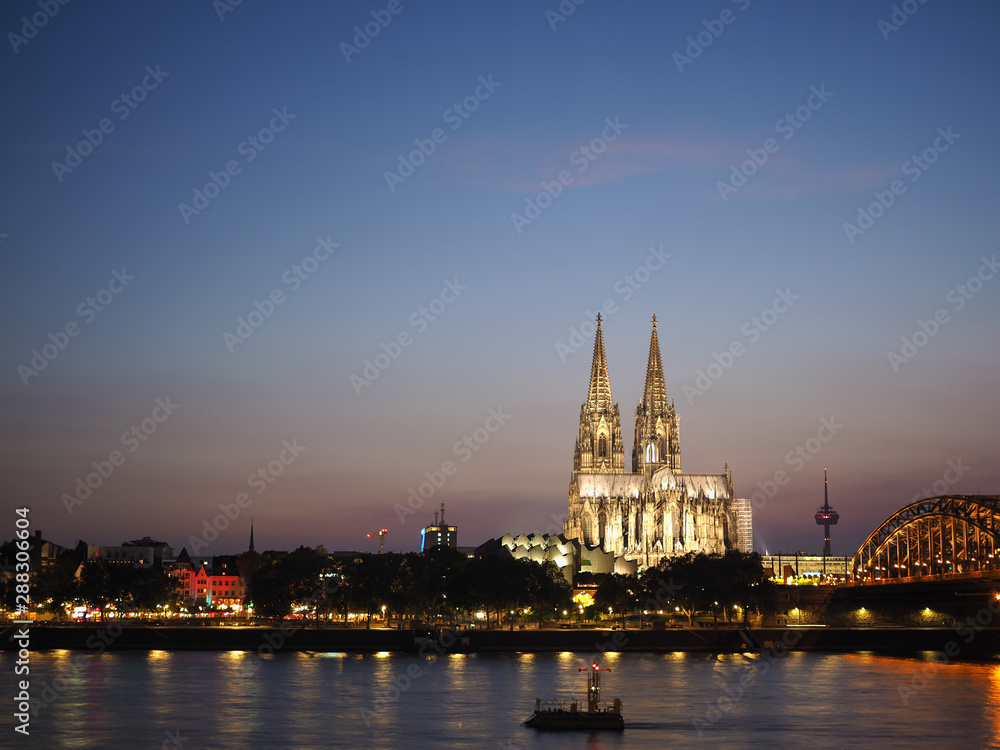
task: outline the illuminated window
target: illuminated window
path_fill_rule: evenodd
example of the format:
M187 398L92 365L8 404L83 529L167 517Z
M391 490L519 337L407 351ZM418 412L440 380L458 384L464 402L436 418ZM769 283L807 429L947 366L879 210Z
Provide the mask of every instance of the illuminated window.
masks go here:
M645 453L645 463L659 463L659 456L657 447L655 443L650 443L647 447Z

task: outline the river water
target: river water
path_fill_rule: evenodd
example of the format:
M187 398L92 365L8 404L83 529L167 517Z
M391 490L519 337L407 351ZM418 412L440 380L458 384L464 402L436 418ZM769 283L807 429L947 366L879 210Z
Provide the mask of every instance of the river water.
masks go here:
M938 654L917 654L910 658L857 654L793 654L763 656L686 654L608 654L602 699L622 698L626 725L624 733L540 733L519 724L532 713L535 697L583 697L587 682L577 669L590 654L446 655L426 658L404 654L282 653L261 659L244 652L112 652L87 656L74 668L79 652L53 651L30 654L31 694L50 703L31 719L29 739L13 731L10 707L15 694L14 654L0 654L5 708L0 747L79 748L358 748L583 748L589 750L637 748L1000 748L1000 663L948 663Z

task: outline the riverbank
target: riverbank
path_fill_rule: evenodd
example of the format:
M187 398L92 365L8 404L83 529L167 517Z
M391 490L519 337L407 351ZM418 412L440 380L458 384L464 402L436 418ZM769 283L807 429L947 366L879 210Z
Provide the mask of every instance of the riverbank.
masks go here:
M989 658L1000 655L1000 628L975 629L964 624L948 628L841 628L819 627L761 628L672 628L664 630L559 629L427 631L299 627L286 624L273 628L230 626L220 627L119 625L108 623L98 626L84 625L60 626L49 624L30 628L30 651L61 649L96 652L108 650L241 650L268 653L274 650L371 653L378 652L422 653L553 652L565 651L680 652L734 653L760 651L782 643L789 651L908 653L939 650L954 658ZM17 650L17 644L10 640L11 629L2 633L2 649Z

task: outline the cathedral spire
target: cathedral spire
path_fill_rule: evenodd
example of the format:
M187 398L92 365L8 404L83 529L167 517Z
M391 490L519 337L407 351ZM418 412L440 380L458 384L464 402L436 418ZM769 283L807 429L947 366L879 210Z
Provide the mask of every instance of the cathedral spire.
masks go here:
M580 430L574 454L574 471L586 473L624 473L624 452L622 443L619 407L613 403L601 325L602 319L598 313L590 381L587 400L581 407Z
M662 464L676 473L680 473L680 457L678 423L679 419L667 395L655 315L653 317L646 377L643 396L636 409L636 426L633 456L633 471L641 472L646 464Z
M599 313L596 320L597 325L587 405L590 409L600 412L610 409L613 403L607 366L602 329L601 325L602 319Z
M664 378L659 342L656 325L656 318L655 313L652 317L652 330L643 400L648 407L656 411L667 409L669 405Z

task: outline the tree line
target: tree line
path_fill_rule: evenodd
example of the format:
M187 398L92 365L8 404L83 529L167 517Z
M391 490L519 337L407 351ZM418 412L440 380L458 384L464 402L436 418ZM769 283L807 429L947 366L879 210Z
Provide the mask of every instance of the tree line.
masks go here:
M289 553L247 552L234 560L246 585L245 602L258 617L281 618L290 615L347 622L349 613L362 616L367 626L376 618L398 619L404 617L432 622L440 617L457 624L479 618L489 628L568 617L591 620L619 619L624 626L628 614L662 611L683 614L691 625L698 614L729 621L774 609L774 585L765 578L759 554L731 551L723 555L690 554L669 559L636 575L579 573L576 586L587 589L592 597L573 601L571 587L554 563L511 558L505 551L470 558L449 548L422 553L359 554L353 557L330 556L323 548L300 547ZM76 548L64 551L52 564L32 573L32 600L61 620L68 605L81 605L104 614L109 611L147 616L162 608L197 610L177 588L176 579L162 568L142 568L118 562L86 559L86 543L80 542ZM3 601L10 610L13 604L12 579L3 581ZM9 544L0 545L0 560L5 560Z

